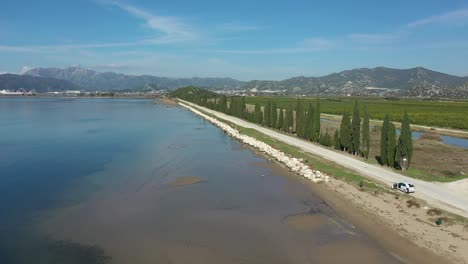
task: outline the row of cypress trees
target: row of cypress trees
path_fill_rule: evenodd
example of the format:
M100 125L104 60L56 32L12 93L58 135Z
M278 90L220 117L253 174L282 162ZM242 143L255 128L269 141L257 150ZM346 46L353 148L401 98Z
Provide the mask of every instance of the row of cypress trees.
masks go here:
M380 148L380 161L381 165L385 165L390 167L406 169L410 166L413 150L412 135L410 127L410 121L406 112L405 112L402 124L401 132L397 143L396 136L396 130L395 126L390 120L388 115L385 116L381 131ZM348 112L344 112L340 125L340 129L335 131L334 138L334 148L345 151L354 155L360 155L368 159L370 147L369 114L365 106L361 125L361 119L357 100L355 102L352 120Z
M412 135L410 127L410 123L409 118L406 112L405 112L402 123L400 135L397 142L396 137L396 132L395 125L390 121L390 117L387 115L385 116L381 132L380 151L380 160L381 164L391 167L405 169L410 166L413 152L413 148Z
M320 112L320 100L317 99L314 106L310 101L306 107L305 101L298 99L294 107L292 103L285 109L278 108L275 102L268 100L263 108L259 103L256 103L253 111L248 111L246 105L244 97L227 97L223 95L216 98L191 98L193 102L206 107L269 127L291 133L296 133L298 137L322 144L323 145L347 152L354 155L360 155L367 159L369 158L370 143L369 114L365 105L362 117L357 100L354 104L353 116L351 117L349 112L344 112L341 121L340 128L336 130L333 139L327 130L323 136L320 131L321 127ZM381 131L380 148L380 163L386 166L405 169L410 166L413 150L412 135L410 127L410 121L406 111L402 123L400 135L397 140L395 125L390 120L388 115L385 116ZM402 162L405 158L406 162Z
M320 143L321 134L320 105L320 100L318 99L316 100L315 107L310 101L308 105L307 111L302 100L298 99L296 105L296 112L295 110L296 118L296 124L295 131L298 137L304 138L314 142Z
M348 112L344 112L343 116L341 121L339 130L335 130L334 141L335 139L334 148L342 150L354 155L361 155L367 159L369 154L370 144L369 119L369 115L366 106L364 109L362 129L361 128L361 117L359 109L358 103L359 102L355 101L353 115L352 120Z

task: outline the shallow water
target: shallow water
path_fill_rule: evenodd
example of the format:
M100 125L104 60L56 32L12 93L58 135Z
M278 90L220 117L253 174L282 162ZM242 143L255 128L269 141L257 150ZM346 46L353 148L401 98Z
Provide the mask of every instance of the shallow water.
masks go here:
M0 99L0 198L2 206L0 221L0 263L261 263L341 263L350 261L364 263L400 263L375 241L343 219L316 195L298 178L279 166L271 163L227 136L222 131L184 109L157 104L147 100L109 99ZM188 184L173 184L179 179L201 179Z
M441 139L442 137L442 142L446 144L464 148L468 148L468 139L455 137L443 135L440 135ZM423 132L412 131L412 136L414 139L418 139L424 134L426 134ZM398 134L401 132L397 131Z

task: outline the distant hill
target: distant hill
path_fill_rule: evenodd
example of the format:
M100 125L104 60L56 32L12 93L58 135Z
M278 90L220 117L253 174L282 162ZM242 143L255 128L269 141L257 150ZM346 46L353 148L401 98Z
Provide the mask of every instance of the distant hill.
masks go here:
M187 98L191 96L191 95L195 95L198 97L214 98L220 95L217 93L197 87L189 86L190 87L185 87L179 88L169 93L169 96L176 98Z
M468 97L468 77L461 77L434 71L420 67L408 69L394 69L382 67L372 68L363 68L348 70L319 77L295 77L280 81L273 81L257 80L246 82L239 81L231 78L171 78L146 75L137 76L110 72L99 72L79 67L71 67L67 68L35 68L27 71L25 75L66 80L88 90L151 90L166 89L173 90L180 87L193 86L208 88L212 90L242 90L250 92L279 92L289 94L351 95L374 96L413 96L436 97L453 97L457 98Z
M146 88L150 86L155 89L173 89L186 86L192 86L209 87L217 89L222 89L240 87L243 82L230 78L174 78L160 77L148 75L127 75L119 73L107 72L99 72L80 67L71 67L63 69L57 68L34 68L23 74L32 76L54 78L70 81L88 90L115 90L132 89L136 90Z
M80 90L81 88L77 85L65 80L50 78L35 77L26 75L2 74L0 77L0 90L10 90L15 91L21 89L31 91L42 92L40 93L56 91L75 90Z
M375 68L363 68L343 71L338 73L334 73L320 77L296 77L280 81L251 81L244 84L243 88L248 90L261 91L286 91L290 93L305 94L319 94L342 95L350 94L355 95L399 95L422 96L445 96L449 97L468 96L468 78L455 76L430 70L420 67L408 69L394 69L382 67Z

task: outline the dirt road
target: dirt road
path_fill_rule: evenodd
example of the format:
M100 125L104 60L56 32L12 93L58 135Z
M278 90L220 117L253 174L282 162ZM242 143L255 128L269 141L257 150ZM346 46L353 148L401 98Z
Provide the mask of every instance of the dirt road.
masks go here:
M416 197L425 200L432 205L453 213L468 217L468 193L464 192L455 192L446 185L442 183L428 182L404 176L389 169L376 165L369 164L355 158L345 153L337 152L298 138L293 136L283 134L247 121L231 116L181 100L183 102L189 105L203 110L220 118L240 126L254 129L266 135L301 149L305 151L322 157L343 166L351 169L368 178L376 180L389 186L395 182L405 181L413 183L416 187L416 193L412 194Z

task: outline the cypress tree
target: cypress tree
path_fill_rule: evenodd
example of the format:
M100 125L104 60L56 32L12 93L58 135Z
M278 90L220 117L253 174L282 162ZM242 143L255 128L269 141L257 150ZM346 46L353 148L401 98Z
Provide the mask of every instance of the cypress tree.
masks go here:
M399 139L396 143L395 157L395 161L394 168L399 168L403 169L401 162L402 159L401 154L399 141Z
M259 124L262 124L263 120L263 113L261 109L261 107L259 103L257 103L256 102L254 111L255 117L255 122Z
M334 145L334 149L339 150L341 148L340 143L339 133L340 133L338 129L336 130L335 130L333 143Z
M350 153L355 154L355 155L359 153L360 141L360 121L361 123L359 112L358 103L356 100L354 106L354 111L352 121L350 135L350 150L349 148Z
M284 111L284 120L283 125L282 127L283 131L289 132L289 125L288 127L289 121L289 110L290 110L288 106Z
M227 101L228 101L227 106L226 104L226 109L225 113L229 115L232 115L233 103L233 98L231 97L229 97Z
M264 109L264 125L266 126L270 126L271 122L271 102L269 101L267 101L267 103Z
M321 135L320 138L319 143L324 146L329 147L332 145L331 141L331 137L327 128L325 135Z
M276 128L278 119L278 114L277 110L276 103L274 103L272 104L271 113L271 120L270 127L275 128Z
M395 165L396 144L396 132L394 124L391 121L388 126L388 130L387 137L388 135L387 144L387 165L390 167L394 167Z
M387 114L384 119L383 124L381 131L380 151L380 154L381 164L384 165L388 164L388 160L387 156L388 150L387 151L388 142L387 144L388 140L389 122L390 123L389 117Z
M292 103L290 103L290 104L286 111L285 115L284 130L290 133L292 132L294 123L294 112Z
M366 160L368 157L370 149L370 140L369 121L369 114L367 110L367 107L364 107L364 115L362 129L362 154Z
M320 113L321 115L320 108L320 100L318 97L316 103L315 108L313 122L313 134L312 139L314 142L318 142L320 137L321 124Z
M309 103L308 109L306 114L305 133L305 138L310 139L308 140L313 140L314 136L314 127L313 129L314 122L313 117L314 119L314 109L312 103Z
M348 112L345 112L343 115L340 126L340 145L342 150L347 151L349 147L350 143L350 116Z
M326 140L325 138L326 145L327 147L331 147L332 145L332 139L330 133L329 133L327 128L326 135Z
M296 126L296 133L298 136L303 138L305 133L305 120L304 115L303 104L299 98L297 103L296 110L296 116L295 120Z
M235 116L241 118L242 118L243 114L242 103L242 98L238 97L236 97L235 100L236 101L235 108Z
M221 112L226 113L227 113L228 107L228 101L226 96L224 96L223 95L222 100L223 98L222 103L220 107L221 107Z
M410 126L410 121L407 112L405 112L402 123L400 137L399 136L398 147L398 154L399 158L406 157L407 159L407 166L409 167L410 165L413 152L413 145L412 134ZM401 162L400 158L399 160L398 158L397 162ZM401 168L404 169L406 168Z
M240 117L242 118L246 115L247 111L245 99L243 96L241 99L241 103L240 107L241 113Z
M282 130L283 130L284 124L284 113L283 109L280 108L279 111L279 117L278 121L277 126L276 128Z

